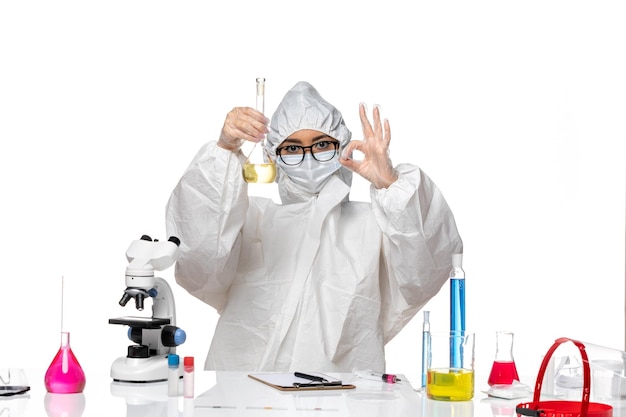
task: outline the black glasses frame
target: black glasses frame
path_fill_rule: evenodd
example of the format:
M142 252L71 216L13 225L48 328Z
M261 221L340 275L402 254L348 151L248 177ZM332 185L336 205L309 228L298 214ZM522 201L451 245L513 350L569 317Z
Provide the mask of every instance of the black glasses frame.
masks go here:
M336 141L321 141L309 146L290 145L276 149L276 153L283 163L290 166L295 166L301 164L306 154L306 150L308 149L313 158L319 162L327 162L331 160L337 153L340 143ZM315 155L313 151L314 147L321 143L328 143L334 146L334 152L333 156L326 160L319 160ZM300 161L294 164L292 163L287 163L282 157L281 152L287 147L295 147L301 149L301 157Z

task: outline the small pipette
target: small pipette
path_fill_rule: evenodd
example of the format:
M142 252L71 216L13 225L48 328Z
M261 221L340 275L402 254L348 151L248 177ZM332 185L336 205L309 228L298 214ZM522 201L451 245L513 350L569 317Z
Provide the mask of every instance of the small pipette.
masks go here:
M380 381L393 384L401 381L402 380L395 375L391 374L381 373L375 372L371 370L364 370L362 371L354 371L354 374L358 377L364 379L376 381Z
M422 344L422 388L426 387L427 376L428 364L428 356L430 348L430 330L429 315L429 311L423 311L424 319L423 325Z

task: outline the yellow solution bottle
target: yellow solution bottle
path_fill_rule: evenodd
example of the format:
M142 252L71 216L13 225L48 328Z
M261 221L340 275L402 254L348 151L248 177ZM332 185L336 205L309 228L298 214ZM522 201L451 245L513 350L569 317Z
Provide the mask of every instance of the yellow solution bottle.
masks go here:
M261 141L255 144L247 157L243 167L243 174L244 180L248 183L273 183L276 177L276 166L267 153L265 149L265 136ZM265 82L265 78L256 78L256 109L264 114Z
M467 401L473 398L474 390L474 374L473 370L465 369L444 368L442 369L429 369L427 377L428 397L435 400L454 401Z
M474 367L474 334L470 332L449 331L451 332L437 332L431 333L428 345L428 364L427 369L426 392L429 399L444 401L467 401L472 399L474 395L475 380ZM458 351L457 357L450 354ZM458 364L453 363L458 359Z

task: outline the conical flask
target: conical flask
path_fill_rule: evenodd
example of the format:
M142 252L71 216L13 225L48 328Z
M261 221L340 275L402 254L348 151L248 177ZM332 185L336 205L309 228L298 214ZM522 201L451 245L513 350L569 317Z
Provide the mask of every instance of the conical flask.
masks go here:
M243 176L245 181L249 183L273 183L276 177L276 166L265 149L265 138L252 146L252 150L247 153L247 157L243 169ZM264 114L265 78L256 78L256 109Z
M519 381L519 378L515 363L513 356L513 347L514 333L507 331L498 331L496 334L496 356L492 366L488 382L490 386L497 384L503 384L508 385L512 384L515 380Z
M61 346L46 372L45 377L45 386L48 392L53 393L81 393L85 387L86 381L85 375L82 368L70 347L70 336L69 332L61 332Z

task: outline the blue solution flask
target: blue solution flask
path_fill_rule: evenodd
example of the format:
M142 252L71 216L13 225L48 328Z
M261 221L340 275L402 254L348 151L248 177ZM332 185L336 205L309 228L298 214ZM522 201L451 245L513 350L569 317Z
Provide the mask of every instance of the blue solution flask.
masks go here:
M450 274L450 329L451 333L450 344L450 368L463 368L462 353L462 338L458 336L464 336L466 331L465 306L465 273L462 267L462 262L463 254L452 254L452 268Z

